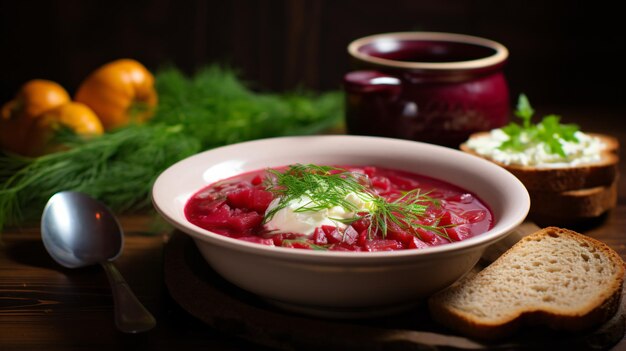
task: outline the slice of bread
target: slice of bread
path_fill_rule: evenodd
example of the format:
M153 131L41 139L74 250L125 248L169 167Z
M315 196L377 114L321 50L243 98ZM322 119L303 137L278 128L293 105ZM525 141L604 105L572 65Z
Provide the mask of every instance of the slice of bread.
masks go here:
M465 143L460 146L461 150L490 160L506 169L515 175L526 187L530 191L535 191L562 192L570 190L576 190L611 185L617 177L619 157L618 155L619 143L617 139L613 137L605 135L588 133L590 135L601 139L605 147L600 161L576 166L543 167L535 166L506 165L479 154L478 154ZM470 138L481 138L489 136L489 132L480 132L470 136Z
M612 185L555 193L539 191L529 191L532 205L529 215L531 218L535 217L542 223L548 222L555 226L558 223L562 224L572 223L582 219L599 217L604 213L616 206L617 202L617 197L618 183L616 179Z
M602 242L566 229L550 227L538 231L522 239L489 266L474 276L469 277L431 297L428 302L430 311L433 319L465 335L481 339L496 339L512 335L521 325L540 325L556 330L575 332L594 327L608 320L617 310L621 296L624 273L624 263L618 254Z

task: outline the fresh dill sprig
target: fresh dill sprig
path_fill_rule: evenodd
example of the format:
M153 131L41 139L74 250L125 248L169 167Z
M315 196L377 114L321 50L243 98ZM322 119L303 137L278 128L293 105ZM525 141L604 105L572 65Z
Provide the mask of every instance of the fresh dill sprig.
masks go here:
M350 212L355 212L355 216L347 219L332 219L343 223L348 224L364 218L369 220L368 236L372 240L374 233L379 231L384 238L392 223L399 228L419 237L418 229L425 229L445 238L450 239L443 229L437 225L428 225L420 223L429 207L441 205L438 201L417 189L406 192L393 201L389 201L375 192L365 175L340 168L310 164L305 165L298 164L289 166L285 171L268 169L268 175L265 180L266 189L274 194L279 200L275 206L265 214L264 223L268 222L278 211L286 207L294 200L307 201L293 212L307 212L318 211L339 206ZM355 196L366 205L362 209L347 198L351 195Z
M35 158L27 158L14 155L0 157L0 230L3 224L18 224L20 220L39 217L48 198L56 192L69 189L86 193L114 205L118 212L128 212L149 207L151 185L160 172L169 166L173 159L181 159L199 151L198 140L186 138L178 126L151 125L149 126L133 126L115 131L102 137L64 151Z
M399 198L389 202L385 199L381 197L375 197L373 206L376 210L368 214L371 222L369 230L369 236L378 229L382 232L384 237L388 230L389 223L393 223L400 228L407 231L415 236L420 236L418 229L423 229L432 232L450 241L450 238L444 230L443 226L421 224L420 222L429 206L429 205L440 206L439 201L424 194L417 188L405 193Z
M523 151L530 145L543 143L546 152L552 154L558 154L565 159L566 155L561 141L577 142L578 140L575 134L580 128L574 124L560 124L560 116L556 115L546 115L538 124L532 124L531 121L535 111L531 106L526 95L520 94L515 115L522 119L522 125L512 122L500 129L510 138L503 142L498 148L502 150Z
M268 169L269 176L265 180L266 189L280 198L279 203L265 215L265 222L271 220L275 213L284 208L294 200L304 198L308 199L307 203L294 210L294 212L313 212L318 211L336 206L340 206L350 211L355 211L359 208L353 203L347 200L346 196L351 193L358 194L364 201L368 201L371 197L366 191L365 186L357 181L356 177L346 170L328 166L322 166L311 164L305 165L297 164L291 166L284 172L272 169Z

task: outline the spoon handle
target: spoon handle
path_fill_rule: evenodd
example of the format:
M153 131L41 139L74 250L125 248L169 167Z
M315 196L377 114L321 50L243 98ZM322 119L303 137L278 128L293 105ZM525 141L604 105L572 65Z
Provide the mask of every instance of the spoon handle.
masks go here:
M110 260L101 263L106 273L110 283L112 291L115 308L115 322L118 329L123 332L128 333L136 333L146 331L152 328L156 325L155 319L145 307L141 303L134 294L122 276Z

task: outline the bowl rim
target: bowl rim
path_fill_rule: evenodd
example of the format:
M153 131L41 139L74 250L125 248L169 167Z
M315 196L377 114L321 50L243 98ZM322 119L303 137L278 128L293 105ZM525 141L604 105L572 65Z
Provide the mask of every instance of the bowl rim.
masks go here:
M428 257L439 253L460 254L479 246L486 246L508 235L513 229L524 221L530 208L530 198L528 192L524 186L513 174L501 167L483 158L454 149L422 142L381 137L346 135L316 135L314 136L288 136L260 139L228 145L201 152L178 161L159 174L152 187L151 197L154 208L163 218L177 229L196 239L223 247L269 257L280 257L303 261L309 261L324 258L328 263L337 262L359 262L368 261L375 257L374 264L382 259L399 260L409 257ZM302 250L298 249L270 246L229 237L203 229L186 220L182 221L160 205L162 193L165 186L165 178L192 162L206 158L229 149L242 148L260 148L267 143L287 143L306 138L363 140L365 142L382 142L419 148L436 149L440 152L456 154L457 157L470 158L475 162L491 172L496 172L508 182L511 187L506 190L518 197L514 210L507 216L511 218L506 224L497 219L492 228L485 233L460 241L427 248L371 252ZM185 199L185 204L200 189L199 187Z
M376 34L360 38L350 42L347 48L348 53L353 57L363 61L384 66L407 69L440 71L445 70L467 70L483 68L500 65L508 58L509 54L508 49L501 43L488 39L480 37L462 34L439 32L394 32L388 33ZM469 44L480 46L494 50L494 54L477 59L463 61L449 62L411 62L382 58L369 55L360 51L361 47L379 40L402 41L414 40L429 41L442 41Z

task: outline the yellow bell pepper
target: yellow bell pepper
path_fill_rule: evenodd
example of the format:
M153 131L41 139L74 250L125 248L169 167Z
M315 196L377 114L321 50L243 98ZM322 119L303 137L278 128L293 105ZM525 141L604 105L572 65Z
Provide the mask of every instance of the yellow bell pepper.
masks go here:
M47 111L40 115L32 126L27 135L29 141L24 148L24 154L30 156L36 156L64 149L64 146L54 140L54 134L61 128L67 128L80 135L86 137L90 137L103 134L104 129L100 121L94 112L84 104L76 102L68 102L68 103Z

